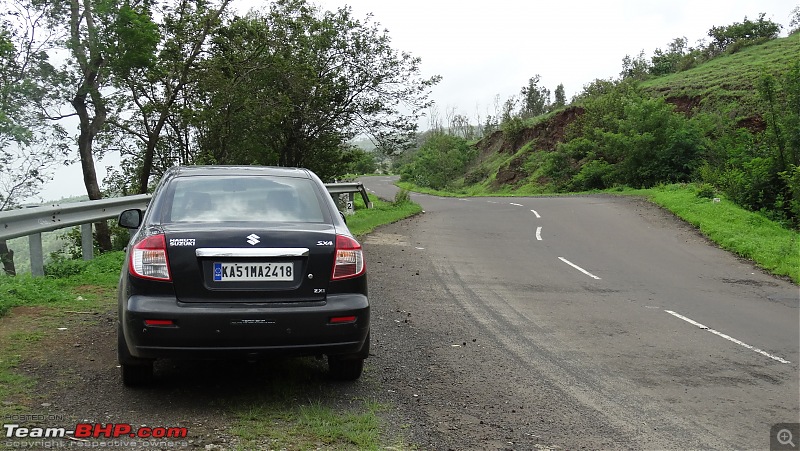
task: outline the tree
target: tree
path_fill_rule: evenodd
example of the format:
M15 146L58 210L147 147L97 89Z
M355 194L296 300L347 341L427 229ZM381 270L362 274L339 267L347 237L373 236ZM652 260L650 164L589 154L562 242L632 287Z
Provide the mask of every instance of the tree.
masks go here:
M378 168L374 152L367 151L363 149L353 146L352 146L345 152L345 157L348 161L348 173L357 175L366 174L373 174Z
M49 66L46 52L53 43L53 36L42 32L42 16L36 14L24 4L19 2L2 2L0 6L4 12L0 19L0 150L0 211L17 208L23 200L35 195L42 184L50 178L50 170L64 155L65 149L59 145L58 138L63 130L41 120L41 115L35 106L48 93L43 83L44 72ZM13 257L13 251L9 249L5 240L0 240L0 257L5 273L12 275L16 273Z
M468 145L466 140L460 137L441 133L432 133L416 153L412 161L401 169L402 180L409 181L420 186L441 189L445 188L455 180L464 175L465 168L477 155L476 149Z
M521 110L521 117L534 117L543 114L547 111L550 101L550 91L547 89L538 85L540 81L540 75L536 74L535 76L529 79L528 85L523 87L521 90L522 105Z
M800 6L796 6L791 12L790 27L792 27L788 34L792 35L799 32L800 32Z
M64 44L70 56L60 70L60 77L53 88L61 94L61 100L69 103L75 112L70 114L50 113L49 118L55 120L76 116L79 120L78 151L84 182L89 198L93 200L102 198L95 167L95 139L104 130L109 114L111 80L115 77L152 64L158 39L157 30L150 17L151 0L100 0L96 1L76 0L34 0L38 10L47 14L50 20L50 29L57 33L63 32L66 36ZM112 248L107 222L95 223L97 241L101 250L107 251ZM49 104L50 108L61 108L58 104Z
M472 140L476 138L477 134L474 126L470 124L469 117L461 114L456 114L449 119L448 130L450 134L461 137L467 140Z
M696 120L688 119L661 98L649 98L634 80L623 80L613 83L597 80L594 84L586 87L581 103L585 111L567 133L567 141L559 147L559 153L571 159L560 166L581 166L581 170L571 182L570 189L606 188L619 184L638 187L649 187L659 183L689 181L707 145L701 128Z
M53 48L55 37L44 32L42 22L44 20L41 14L36 14L25 3L14 2L0 2L0 7L4 11L0 17L0 148L7 152L11 146L30 146L58 135L63 130L59 127L45 123L37 107L48 94L47 78L50 72L47 51ZM49 153L53 158L57 153Z
M651 59L652 64L649 70L651 74L658 76L677 72L686 53L687 38L680 37L675 39L670 43L667 51L663 51L659 48L656 49Z
M367 18L364 22L353 18L350 8L341 8L335 11L322 11L302 0L280 0L271 4L269 11L235 18L224 26L212 41L210 58L205 62L205 72L195 97L202 112L196 119L200 161L220 163L250 163L309 167L328 180L347 168L340 162L345 142L357 134L369 135L388 154L412 140L420 113L430 105L428 97L431 86L438 82L439 76L426 79L419 76L420 59L393 49L388 34Z
M650 66L645 57L643 49L638 56L634 57L627 55L623 58L622 69L620 73L621 78L626 79L642 80L646 79L650 70Z
M22 146L15 149L5 150L0 155L0 211L18 208L23 200L37 194L42 185L51 178L53 168L58 161L51 148L44 143L40 145ZM8 248L6 240L0 240L0 259L6 274L15 275L16 271L13 258L14 252Z
M556 88L554 94L555 99L551 107L555 109L565 106L566 102L565 89L563 84L559 84Z
M507 123L512 120L515 116L514 112L519 101L519 99L515 96L511 96L503 103L501 119L501 124Z
M708 36L713 39L708 48L716 55L729 51L735 51L745 46L764 41L777 38L781 29L781 25L765 19L765 13L761 13L757 21L752 21L745 17L742 23L736 22L728 26L712 27L708 32Z
M222 15L231 0L221 0L218 4L205 0L194 1L179 0L173 5L165 4L159 15L162 19L158 28L161 39L157 56L158 64L146 64L118 74L113 83L126 93L121 99L123 109L131 113L130 117L122 117L109 121L138 141L138 145L124 155L135 161L135 190L142 194L147 193L154 170L154 164L160 164L155 175L159 176L169 167L176 163L190 163L186 159L189 138L185 133L188 124L183 117L191 112L191 105L180 103L185 101L184 90L197 81L200 55L209 38L220 24ZM159 150L158 145L164 131L170 134L171 142ZM185 151L175 156L180 149Z

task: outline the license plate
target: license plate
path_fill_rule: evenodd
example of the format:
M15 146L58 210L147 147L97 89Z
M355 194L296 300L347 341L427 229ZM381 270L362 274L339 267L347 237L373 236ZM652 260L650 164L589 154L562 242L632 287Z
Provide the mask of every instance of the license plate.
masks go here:
M294 281L294 270L293 263L229 263L215 262L213 269L213 280L221 282L236 281Z

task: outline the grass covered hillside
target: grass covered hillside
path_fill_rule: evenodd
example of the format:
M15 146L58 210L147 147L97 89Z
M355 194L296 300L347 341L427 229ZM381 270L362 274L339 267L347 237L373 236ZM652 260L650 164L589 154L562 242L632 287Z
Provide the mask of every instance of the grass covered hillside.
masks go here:
M640 84L646 92L656 93L665 97L685 111L687 107L698 107L703 111L733 114L739 120L754 118L754 112L759 116L764 113L763 103L758 94L758 82L765 73L776 77L788 73L800 58L800 32L787 37L771 40L763 44L747 47L737 52L715 58L695 68L646 80Z

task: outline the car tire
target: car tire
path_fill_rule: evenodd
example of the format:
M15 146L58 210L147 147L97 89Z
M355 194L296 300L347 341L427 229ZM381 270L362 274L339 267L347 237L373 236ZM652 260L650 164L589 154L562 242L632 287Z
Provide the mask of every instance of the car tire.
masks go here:
M121 326L118 329L118 347L117 352L120 365L123 384L129 387L139 387L149 385L153 379L153 364L152 360L141 359L131 356L128 350L124 337Z
M353 381L358 379L363 372L364 358L353 358L345 359L329 356L328 359L329 374L332 379L342 381Z

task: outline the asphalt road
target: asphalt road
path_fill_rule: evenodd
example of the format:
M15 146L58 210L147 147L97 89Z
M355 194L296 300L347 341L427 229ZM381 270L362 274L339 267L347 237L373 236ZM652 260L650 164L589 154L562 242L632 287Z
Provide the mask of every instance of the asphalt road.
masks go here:
M708 243L690 227L643 201L602 196L542 198L448 198L411 194L426 213L372 233L364 242L371 276L371 302L392 306L399 327L413 319L407 330L375 337L377 353L395 349L387 341L408 340L420 349L415 350L422 375L397 387L417 399L418 408L443 442L429 439L427 447L518 448L769 449L772 424L800 421L800 322L798 286L767 274ZM396 190L390 177L362 178L369 191L390 199Z

